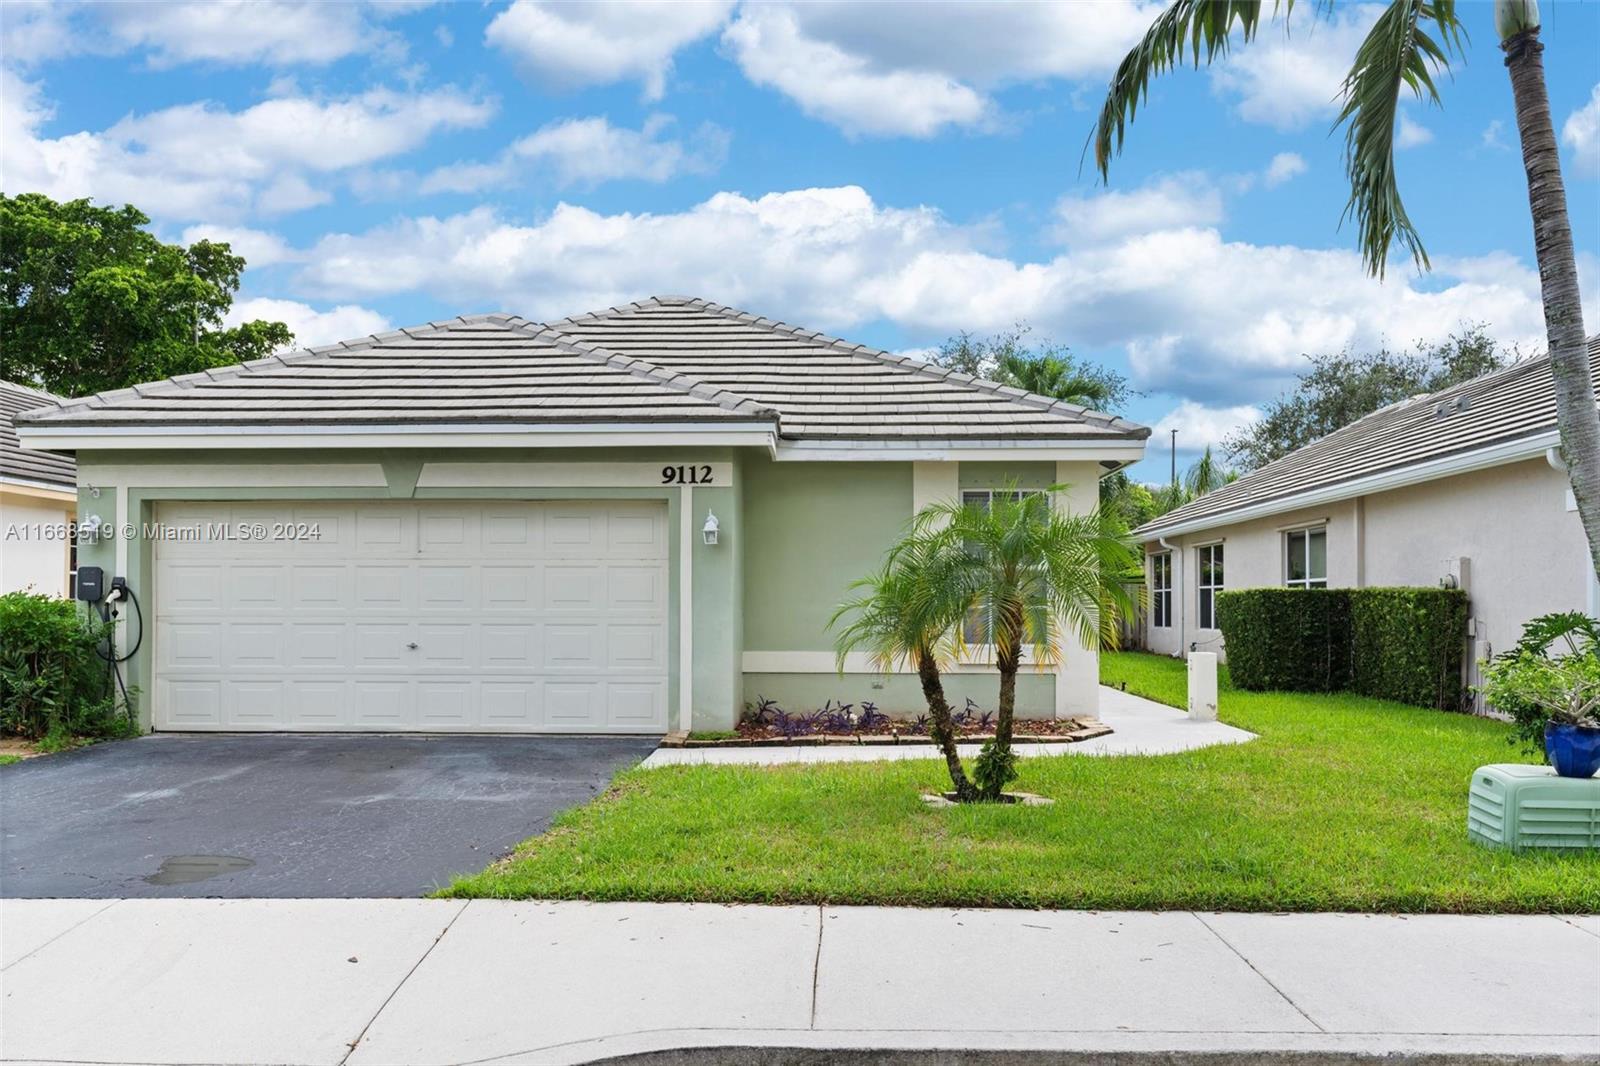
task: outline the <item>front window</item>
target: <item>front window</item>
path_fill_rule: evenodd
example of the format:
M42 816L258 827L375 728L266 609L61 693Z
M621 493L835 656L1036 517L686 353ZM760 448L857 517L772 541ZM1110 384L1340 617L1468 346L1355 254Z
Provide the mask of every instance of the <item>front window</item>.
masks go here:
M1170 551L1151 555L1151 625L1158 628L1170 628L1172 624L1172 560Z
M1198 579L1199 627L1205 629L1215 629L1215 605L1216 593L1222 590L1224 553L1222 543L1198 547Z
M995 499L1017 502L1024 498L1042 495L1041 490L1023 490L1019 491L1005 490L983 489L979 490L962 490L961 501L964 506L975 506L984 512L988 511ZM988 639L985 633L980 613L975 608L968 614L963 626L963 639L968 644L987 643Z
M1286 559L1285 586L1292 588L1327 588L1326 549L1326 531L1322 529L1293 531L1286 535Z

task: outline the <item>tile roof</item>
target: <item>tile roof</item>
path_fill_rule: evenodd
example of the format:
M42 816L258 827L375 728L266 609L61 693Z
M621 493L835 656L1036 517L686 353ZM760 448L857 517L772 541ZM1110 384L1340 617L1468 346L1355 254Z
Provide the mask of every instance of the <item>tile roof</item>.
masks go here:
M59 398L49 393L0 380L0 481L22 481L63 488L74 488L76 484L75 461L69 457L22 448L13 424L15 416L21 412L58 402Z
M1148 540L1161 536L1179 526L1198 530L1228 522L1236 511L1280 503L1274 510L1289 510L1300 495L1493 446L1539 436L1556 429L1554 385L1548 355L1524 360L1456 386L1387 406L1140 527L1134 534ZM1600 392L1600 336L1589 340L1591 377Z
M545 325L502 314L464 317L60 403L24 421L54 426L190 425L195 426L496 423L751 422L774 424L785 439L884 440L1058 439L1143 440L1149 429L1126 420L699 300L661 297Z

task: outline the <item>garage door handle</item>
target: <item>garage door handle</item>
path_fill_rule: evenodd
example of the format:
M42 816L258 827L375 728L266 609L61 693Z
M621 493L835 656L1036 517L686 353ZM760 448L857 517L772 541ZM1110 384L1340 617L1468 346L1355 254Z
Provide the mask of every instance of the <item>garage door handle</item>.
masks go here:
M408 649L415 650L420 646L415 642L408 642L406 646Z

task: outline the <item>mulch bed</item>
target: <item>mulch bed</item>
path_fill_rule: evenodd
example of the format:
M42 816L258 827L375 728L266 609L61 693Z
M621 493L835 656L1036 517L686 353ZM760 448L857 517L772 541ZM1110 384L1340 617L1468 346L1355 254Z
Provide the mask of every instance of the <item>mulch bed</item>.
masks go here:
M847 731L829 728L827 723L808 727L808 732L799 732L793 722L786 725L745 720L738 725L736 737L720 739L693 738L683 733L670 733L662 740L662 746L691 748L722 747L846 745L933 745L924 724L900 719L886 719ZM1013 724L1013 744L1072 743L1110 734L1113 729L1092 718L1040 719L1018 719ZM992 722L974 720L957 724L958 744L981 743L994 738Z

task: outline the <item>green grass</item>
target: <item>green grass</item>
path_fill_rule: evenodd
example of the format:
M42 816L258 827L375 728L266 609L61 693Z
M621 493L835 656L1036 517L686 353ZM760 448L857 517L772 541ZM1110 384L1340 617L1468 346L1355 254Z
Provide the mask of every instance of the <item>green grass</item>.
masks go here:
M0 766L13 764L23 761L23 757L19 755L7 754L0 754Z
M482 873L457 880L442 894L463 897L1161 909L1590 912L1600 910L1600 855L1590 853L1510 855L1469 844L1464 827L1465 794L1475 766L1528 758L1507 744L1508 727L1497 722L1345 696L1234 692L1223 683L1222 719L1261 735L1255 742L1164 756L1100 758L1074 756L1021 760L1018 788L1055 798L1055 807L926 809L917 795L946 785L942 764L931 761L799 767L687 767L622 773L605 796L560 816L549 831ZM1128 653L1103 656L1103 680L1166 703L1182 703L1186 678L1180 661Z

